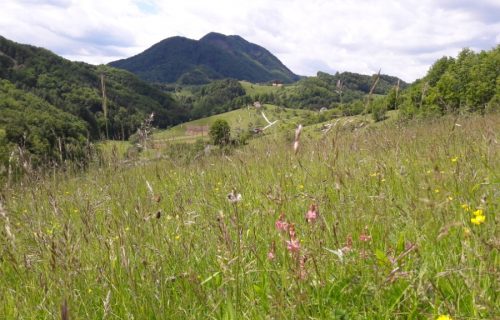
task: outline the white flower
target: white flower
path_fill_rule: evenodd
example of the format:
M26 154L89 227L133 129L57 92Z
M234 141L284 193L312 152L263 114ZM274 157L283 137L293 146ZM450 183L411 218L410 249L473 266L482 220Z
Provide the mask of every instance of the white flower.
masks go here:
M228 201L231 203L236 203L241 201L242 199L242 198L241 194L237 193L234 190L228 194L227 197Z

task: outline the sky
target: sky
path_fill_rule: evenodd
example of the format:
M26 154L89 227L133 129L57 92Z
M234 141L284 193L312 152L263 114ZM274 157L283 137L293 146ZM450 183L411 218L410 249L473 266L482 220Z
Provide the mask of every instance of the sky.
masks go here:
M238 35L269 50L296 74L312 76L321 71L330 73L347 71L368 74L376 73L381 68L382 73L397 76L406 81L411 81L423 77L434 61L444 56L455 56L465 47L478 51L492 49L500 43L500 0L365 0L361 1L345 0L213 0L178 0L174 1L146 0L0 0L0 35L14 41L44 47L70 60L83 61L94 64L106 63L138 54L154 44L168 37L179 36L197 39L212 31L230 35Z

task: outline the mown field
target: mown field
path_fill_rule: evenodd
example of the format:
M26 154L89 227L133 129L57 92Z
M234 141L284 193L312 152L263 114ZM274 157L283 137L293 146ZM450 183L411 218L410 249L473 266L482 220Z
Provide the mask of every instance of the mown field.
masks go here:
M45 177L33 176L2 192L2 207L0 211L0 319L58 319L67 312L70 319L432 319L447 315L454 319L496 319L500 317L499 259L500 153L499 143L500 115L438 118L440 119L368 126L336 125L326 133L303 133L297 154L292 151L293 131L267 136L224 155L215 152L187 163L171 158L126 165L112 159L81 174L57 172Z

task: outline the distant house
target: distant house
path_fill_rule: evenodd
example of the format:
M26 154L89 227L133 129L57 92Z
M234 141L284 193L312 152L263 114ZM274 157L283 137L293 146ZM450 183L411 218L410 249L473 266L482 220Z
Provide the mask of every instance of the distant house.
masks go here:
M283 85L282 81L278 80L275 80L272 82L272 86L280 87L284 86Z
M259 101L255 101L253 104L254 107L258 109L259 109L263 106L262 105Z
M328 110L328 108L324 107L323 107L319 110L320 112L321 113L322 113Z

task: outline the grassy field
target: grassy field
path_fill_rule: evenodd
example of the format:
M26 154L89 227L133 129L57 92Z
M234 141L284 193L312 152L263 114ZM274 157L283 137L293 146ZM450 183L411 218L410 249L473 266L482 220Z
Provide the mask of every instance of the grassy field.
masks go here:
M289 124L293 126L295 125L306 116L310 114L314 114L317 112L306 110L281 108L277 106L266 104L259 110L253 107L243 108L220 114L196 120L181 124L167 130L156 132L153 136L153 141L158 142L164 141L171 142L194 142L199 139L208 139L208 129L213 122L218 119L223 119L227 121L231 127L234 134L240 131L247 131L252 128L257 127L265 127L267 123L261 114L262 111L271 122L278 120L275 127L271 127L269 131L273 131L276 128L281 128L285 125ZM187 129L191 127L206 127L204 131L197 134L188 134Z
M88 170L85 174L56 173L45 178L32 177L10 189L3 190L0 212L0 319L59 319L66 310L72 319L436 319L443 314L455 319L498 319L500 315L499 264L500 150L499 146L500 116L492 115L439 119L402 124L395 122L378 126L337 125L325 134L303 135L296 155L291 148L293 132L254 140L251 144L225 155L211 154L184 165L174 158L123 165L115 161ZM234 202L228 201L228 194L234 190Z
M240 83L243 87L244 88L247 95L254 96L258 94L262 94L273 93L279 92L281 90L285 90L285 88L290 88L294 86L295 85L287 85L280 87L269 85L260 84L256 84L245 81L240 81Z

